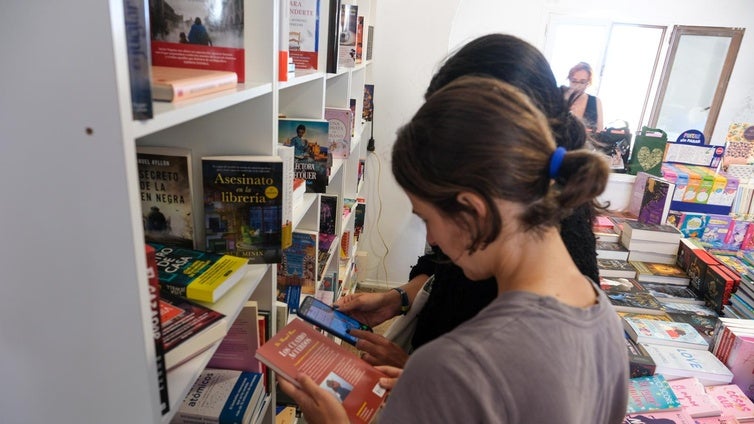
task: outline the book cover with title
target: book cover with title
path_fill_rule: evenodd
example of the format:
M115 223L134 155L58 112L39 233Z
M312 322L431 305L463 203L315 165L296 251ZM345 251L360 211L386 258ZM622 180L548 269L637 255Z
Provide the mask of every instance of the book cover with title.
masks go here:
M325 193L329 180L329 173L332 161L329 149L329 121L321 119L284 118L278 118L278 130L279 144L294 147L294 162L295 178L306 179L306 193Z
M320 0L293 0L288 2L289 6L289 19L288 24L289 30L288 49L296 70L310 71L314 71L318 69L319 52L320 16Z

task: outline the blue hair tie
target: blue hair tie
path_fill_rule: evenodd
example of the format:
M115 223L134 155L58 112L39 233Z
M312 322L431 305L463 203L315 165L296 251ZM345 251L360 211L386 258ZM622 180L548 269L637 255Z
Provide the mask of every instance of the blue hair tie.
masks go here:
M549 179L556 179L559 175L559 171L566 153L566 149L562 147L557 147L550 157L549 168Z

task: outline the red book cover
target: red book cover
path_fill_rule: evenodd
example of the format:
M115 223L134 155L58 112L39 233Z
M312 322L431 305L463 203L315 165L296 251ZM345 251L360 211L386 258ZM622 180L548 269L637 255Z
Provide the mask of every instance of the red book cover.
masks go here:
M342 347L300 319L295 318L257 350L256 356L278 374L296 384L295 377L301 373L306 374L322 387L330 389L332 393L343 405L352 423L370 423L387 396L387 391L379 385L379 378L386 376L353 353Z

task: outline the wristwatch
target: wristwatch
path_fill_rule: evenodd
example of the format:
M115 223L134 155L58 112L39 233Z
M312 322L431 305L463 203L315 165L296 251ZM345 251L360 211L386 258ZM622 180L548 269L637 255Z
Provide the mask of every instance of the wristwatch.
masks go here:
M401 300L401 311L402 315L406 315L410 308L410 304L408 296L406 291L400 287L396 287L391 290L394 290L398 292L400 296Z

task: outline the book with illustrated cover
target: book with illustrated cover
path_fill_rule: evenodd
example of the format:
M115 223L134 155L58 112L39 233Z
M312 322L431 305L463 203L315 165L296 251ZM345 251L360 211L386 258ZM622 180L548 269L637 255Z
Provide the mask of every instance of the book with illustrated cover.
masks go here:
M698 333L694 327L689 324L685 323L628 317L623 317L624 329L634 342L640 343L651 344L685 348L707 350L709 346L708 342Z
M736 418L740 422L754 422L754 404L750 398L748 398L741 388L735 384L725 384L705 387L707 392L717 403L721 405L722 411L722 416L728 416Z
M144 120L153 118L153 109L151 87L151 62L150 43L147 37L149 32L148 13L149 8L147 0L127 0L123 1L126 36L126 45L128 56L128 67L130 82L132 113L132 118L136 120Z
M287 301L291 306L288 286L295 286L300 288L300 293L307 294L315 294L317 281L316 274L318 269L319 251L319 233L315 231L299 230L293 230L292 245L283 251L282 259L277 269L277 278L278 300Z
M158 389L160 394L161 412L164 416L170 409L170 405L168 388L167 371L165 363L165 352L163 344L163 333L159 307L160 289L155 251L154 247L145 243L146 264L148 284L149 282L150 313L155 350L158 384Z
M156 249L159 282L162 290L189 299L213 303L219 299L241 280L248 268L247 261L243 258L191 249L173 247L155 243L148 243Z
M364 34L364 16L360 15L357 19L356 49L355 64L361 64L363 60L364 52L363 53L364 48L363 44Z
M333 158L339 159L344 159L350 157L351 143L351 133L353 126L353 114L350 108L346 108L326 107L324 113L324 117L329 123L328 135L329 145L328 144L329 151Z
M261 342L258 324L258 316L259 308L256 301L247 301L239 314L230 327L228 331L207 365L212 368L227 369L259 373L263 372L261 365L254 355Z
M327 120L295 118L278 118L278 143L294 147L294 160L295 178L306 179L306 193L325 193L329 180L329 175L332 159L328 151L329 139L329 124Z
M633 378L629 380L629 400L627 410L628 414L677 410L681 409L681 403L673 392L667 380L661 375L656 375Z
M354 67L356 63L356 47L358 16L358 5L352 4L341 3L340 8L339 24L338 61L338 66L350 68Z
M636 268L628 261L617 259L603 259L598 257L597 260L600 277L615 278L636 278Z
M163 344L165 352L165 366L168 371L194 357L222 339L227 334L227 323L225 315L190 300L162 291L160 295L159 305L160 309L160 318L163 330Z
M298 385L294 378L303 371L323 388L330 390L331 394L344 406L351 423L370 423L387 397L387 390L380 386L379 379L386 376L352 352L337 344L310 325L295 317L291 322L281 329L257 350L257 357L280 376Z
M654 176L650 176L647 180L644 186L643 194L637 221L646 224L656 224L661 225L666 223L675 188L675 184L664 178Z
M706 302L687 286L680 286L657 283L644 282L640 284L657 298L660 302L668 302L691 303L703 305Z
M719 315L713 310L705 305L692 304L688 303L668 302L662 302L663 306L667 314L674 313L678 313L695 314L703 316L716 317Z
M668 316L670 316L673 321L687 323L693 326L710 345L712 343L715 327L719 319L717 316L702 315L695 313L669 311L667 304L663 304L663 308Z
M206 247L208 251L233 255L247 259L250 264L279 263L282 255L283 207L283 161L279 156L248 155L202 157L202 172L204 195L204 216L206 239Z
M318 70L319 54L320 14L320 0L299 0L289 2L288 37L288 48L289 54L293 61L296 71L307 71L312 72Z
M633 278L614 278L600 276L600 285L616 311L623 312L631 312L656 315L664 314L661 303L650 293Z
M338 232L336 228L337 216L341 211L338 207L338 195L320 194L319 197L320 208L319 219L319 250L321 251L328 252L334 240L337 238Z
M173 147L137 146L137 162L140 187L142 218L146 241L187 248L195 248L195 235L193 199L192 158L190 149Z
M652 358L656 365L655 374L661 374L668 380L691 377L697 378L703 386L730 383L733 378L732 372L709 350L675 347L647 343L643 345Z
M236 73L231 71L224 71L161 66L154 65L152 69L151 76L152 96L154 100L174 102L190 99L205 95L236 88L238 81Z
M240 84L246 81L244 37L244 9L243 2L226 0L220 1L198 0L171 0L168 4L161 1L149 3L149 9L151 37L151 56L153 65L160 66L207 70L231 71L237 75L237 80Z
M170 424L178 424L215 423L220 424L229 423L257 423L256 418L261 411L265 396L265 392L261 374L246 371L222 369L215 369L208 366L200 375L189 391Z
M650 376L655 374L656 364L643 345L633 342L624 331L624 338L628 352L629 362L630 378L646 376Z
M688 274L676 264L662 264L650 262L632 261L631 264L636 268L636 278L639 282L643 283L647 282L652 283L671 284L683 286L688 286L690 282L690 278Z
M362 119L367 122L371 122L373 117L374 107L374 84L365 84L364 87L363 104L362 115Z
M754 123L734 122L729 125L725 140L726 146L722 161L723 169L727 169L731 165L748 165L754 156Z
M706 392L705 387L696 377L688 377L670 381L671 387L681 403L683 408L691 417L696 418L718 416L722 415L722 407Z
M702 235L709 218L708 214L701 213L683 212L681 215L677 226L682 233L684 238L700 238Z

